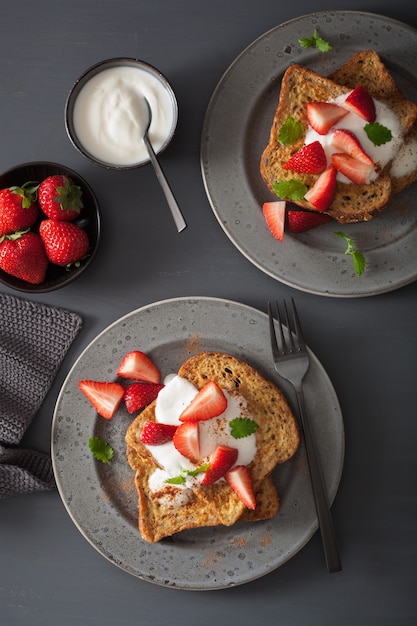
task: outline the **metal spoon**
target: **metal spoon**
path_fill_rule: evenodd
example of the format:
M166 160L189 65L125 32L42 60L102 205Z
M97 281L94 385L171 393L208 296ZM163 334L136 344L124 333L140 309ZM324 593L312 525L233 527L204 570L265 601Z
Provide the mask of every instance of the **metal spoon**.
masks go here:
M148 100L144 98L148 109L149 115L148 123L144 133L143 138L149 156L159 182L165 195L167 201L177 228L177 231L180 232L185 229L187 225L163 171L158 161L148 136L149 129L152 119L152 111Z

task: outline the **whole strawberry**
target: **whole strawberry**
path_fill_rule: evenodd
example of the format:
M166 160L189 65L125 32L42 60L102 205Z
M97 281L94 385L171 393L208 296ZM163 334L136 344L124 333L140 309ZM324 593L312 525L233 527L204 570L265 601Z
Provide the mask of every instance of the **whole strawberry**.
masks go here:
M73 182L71 178L61 175L52 175L42 181L39 187L38 194L38 201L43 212L50 218L65 221L72 221L78 217L83 207L82 194L81 188Z
M39 284L44 281L48 264L48 261L42 241L39 235L33 232L19 232L4 236L0 240L0 268L5 272L27 282L34 284Z
M28 182L20 187L16 186L11 187L0 190L0 238L4 235L23 230L33 225L37 221L39 210L36 202L38 183Z
M44 245L47 257L51 263L61 266L68 266L77 262L87 255L89 247L89 241L88 236L85 231L74 223L52 219L46 219L41 222L39 228L39 233Z

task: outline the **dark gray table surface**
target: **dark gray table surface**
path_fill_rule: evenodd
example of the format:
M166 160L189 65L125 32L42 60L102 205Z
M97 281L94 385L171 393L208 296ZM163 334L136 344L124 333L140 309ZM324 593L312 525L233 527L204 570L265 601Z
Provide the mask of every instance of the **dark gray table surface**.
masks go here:
M348 8L341 0L281 3L268 0L100 0L13 0L2 5L0 43L0 170L31 160L48 160L69 165L87 179L99 197L103 218L103 240L95 263L79 280L62 290L30 297L37 301L74 310L84 317L84 328L70 350L45 401L24 439L26 446L48 452L54 404L66 374L82 349L107 325L135 308L166 298L200 295L228 298L264 310L268 298L296 296L308 342L330 376L342 406L346 435L346 463L333 511L343 562L343 572L329 575L325 568L318 532L296 556L269 575L248 584L226 590L199 592L174 590L142 581L111 564L87 543L69 517L56 491L0 500L0 625L120 625L271 624L310 626L361 624L406 626L416 623L416 459L417 283L378 296L352 299L322 297L295 290L264 274L239 253L220 228L205 194L199 160L201 128L208 101L220 77L237 55L258 37L277 24L312 11L344 9L372 11L417 26L417 11L407 0L351 1ZM86 67L111 56L137 56L157 66L171 81L179 101L180 121L174 142L162 160L189 226L177 236L150 166L126 173L110 172L88 163L71 145L65 134L63 108L70 85Z

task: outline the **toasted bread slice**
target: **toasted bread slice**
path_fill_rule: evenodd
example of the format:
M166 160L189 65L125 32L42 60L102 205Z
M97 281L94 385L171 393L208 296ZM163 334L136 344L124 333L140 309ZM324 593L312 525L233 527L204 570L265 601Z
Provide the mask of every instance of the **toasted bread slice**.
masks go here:
M353 89L359 84L363 86L376 99L388 105L394 112L400 120L403 134L406 135L411 129L417 117L417 106L415 103L405 99L387 68L377 53L372 50L367 50L358 53L340 68L332 73L329 78L338 84Z
M308 126L306 111L307 103L311 101L319 102L333 100L348 92L360 82L364 82L363 75L371 71L373 77L364 84L372 96L388 105L398 116L404 134L408 133L417 117L417 106L402 97L388 71L375 53L371 51L355 57L329 78L324 77L307 68L296 65L290 66L283 76L278 106L275 113L268 143L261 157L260 172L269 189L273 192L275 182L294 178L294 172L283 169L283 165L304 144L305 134L295 143L290 145L282 145L278 140L278 131L288 117L292 117L302 123L306 133ZM392 185L389 173L386 169L371 183L363 185L338 182L335 197L327 213L341 223L350 223L367 221L380 212L390 199L392 192ZM317 179L317 175L296 174L310 188ZM294 202L303 208L314 210L313 206L305 200ZM379 85L385 80L385 88ZM335 77L342 83L336 82Z
M404 146L400 151L399 156L394 159L388 171L391 179L393 194L398 193L417 181L417 164L408 169L407 174L397 173L397 163L403 152L409 150L411 145L417 141L417 128L416 115L417 105L404 98L390 73L375 51L367 50L356 54L353 58L329 76L333 80L339 84L352 89L358 84L362 85L377 99L390 105L401 121L405 138ZM416 159L411 158L414 164Z
M180 506L170 506L149 488L149 477L158 466L153 456L140 440L140 434L145 420L155 420L155 401L137 416L126 432L127 456L132 469L136 470L136 485L139 496L139 527L142 537L148 541L156 541L188 528L218 525L230 525L238 521L257 521L269 518L276 514L279 508L279 500L271 474L276 464L284 462L294 455L299 445L299 433L296 421L283 395L276 386L262 377L254 368L233 356L214 352L205 352L193 357L180 368L179 375L189 380L199 389L209 380L216 380L222 388L232 392L238 389L246 399L252 416L259 426L256 432L257 444L257 453L250 467L254 485L256 507L254 511L248 511L224 480L207 487L201 487L197 481L188 492L188 501Z

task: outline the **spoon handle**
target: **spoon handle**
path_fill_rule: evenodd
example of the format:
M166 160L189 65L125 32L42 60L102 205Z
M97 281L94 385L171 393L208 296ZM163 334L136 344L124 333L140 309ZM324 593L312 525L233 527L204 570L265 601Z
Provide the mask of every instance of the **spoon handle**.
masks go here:
M147 134L146 132L143 138L152 164L165 196L178 231L179 232L185 229L187 225L168 182L156 156Z

